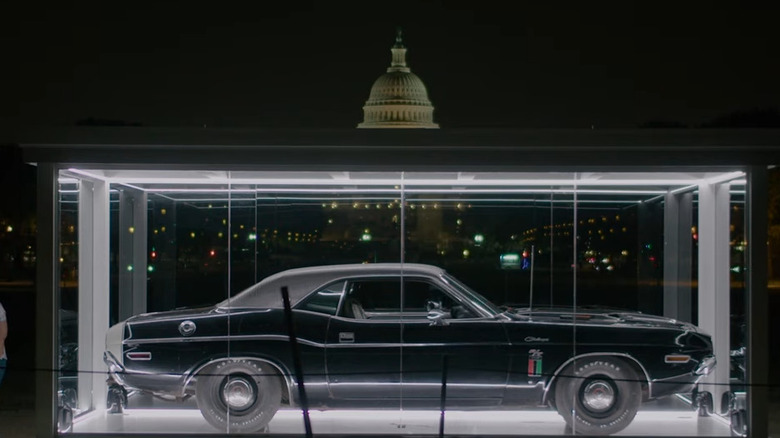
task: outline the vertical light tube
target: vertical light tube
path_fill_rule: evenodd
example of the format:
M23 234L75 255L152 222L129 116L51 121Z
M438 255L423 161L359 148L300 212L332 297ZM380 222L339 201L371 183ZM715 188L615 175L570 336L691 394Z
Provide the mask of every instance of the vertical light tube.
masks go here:
M572 268L573 282L572 291L573 295L572 312L572 357L576 358L572 361L573 369L576 369L576 360L577 350L576 346L577 324L577 320L576 316L577 310L577 256L578 244L577 233L578 229L577 188L577 172L574 173L573 192L573 255ZM572 420L572 436L577 434L576 428L577 422ZM572 400L572 406L576 408L576 400ZM576 393L571 396L576 398Z

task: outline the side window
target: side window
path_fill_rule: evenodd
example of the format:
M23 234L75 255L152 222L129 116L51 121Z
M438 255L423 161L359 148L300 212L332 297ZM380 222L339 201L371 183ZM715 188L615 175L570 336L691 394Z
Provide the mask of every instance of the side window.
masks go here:
M339 315L349 318L360 319L367 319L374 316L391 312L397 313L400 308L400 280L394 279L367 279L350 281L347 286L346 295Z
M459 319L476 317L476 314L466 306L461 304L453 299L451 295L443 290L437 285L424 281L409 280L405 284L404 314L426 314L430 311L435 309L444 312L447 318Z
M341 281L324 287L311 294L295 307L299 309L330 315L336 315L336 314L346 281Z
M472 312L454 300L449 294L433 283L424 280L412 279L405 280L404 287L404 299L401 303L401 286L400 279L363 279L348 281L345 297L339 315L347 318L360 319L384 319L417 318L424 319L428 317L428 312L433 309L439 309L445 312L453 318L463 318L474 317Z

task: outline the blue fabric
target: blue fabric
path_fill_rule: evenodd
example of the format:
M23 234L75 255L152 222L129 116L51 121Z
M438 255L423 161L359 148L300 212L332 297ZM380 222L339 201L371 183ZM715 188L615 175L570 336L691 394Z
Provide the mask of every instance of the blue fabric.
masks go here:
M7 359L0 359L0 384L2 384L3 379L6 369L7 363Z

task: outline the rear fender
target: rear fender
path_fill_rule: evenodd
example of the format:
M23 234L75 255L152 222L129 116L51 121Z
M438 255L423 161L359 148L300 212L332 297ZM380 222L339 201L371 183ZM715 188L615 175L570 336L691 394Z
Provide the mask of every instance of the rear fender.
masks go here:
M292 391L295 386L291 373L285 367L270 360L256 357L224 357L212 359L202 364L189 373L182 388L182 393L186 392L186 388L191 384L193 379L202 371L217 364L233 360L244 360L263 363L270 365L277 373L281 385L283 385L282 391L286 396L292 406L293 395Z

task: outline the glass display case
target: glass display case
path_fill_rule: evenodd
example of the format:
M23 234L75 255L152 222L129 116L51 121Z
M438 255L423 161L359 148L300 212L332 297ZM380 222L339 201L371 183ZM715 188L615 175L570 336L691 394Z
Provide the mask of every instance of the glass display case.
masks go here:
M59 340L60 433L164 433L190 435L247 433L302 434L309 425L315 433L346 434L558 435L719 436L745 433L746 269L746 174L742 168L678 169L591 172L357 171L107 168L87 166L59 169L57 209Z

